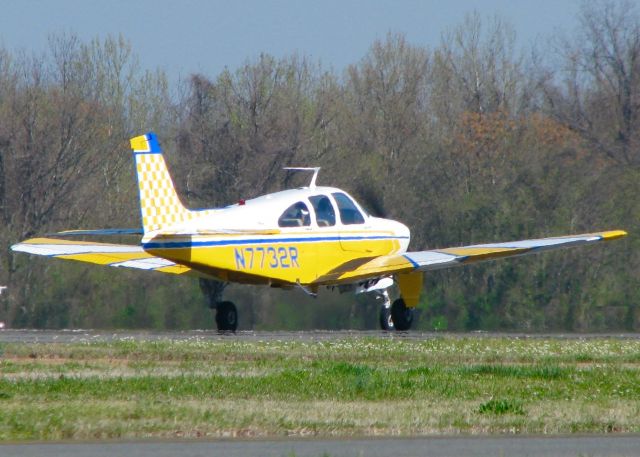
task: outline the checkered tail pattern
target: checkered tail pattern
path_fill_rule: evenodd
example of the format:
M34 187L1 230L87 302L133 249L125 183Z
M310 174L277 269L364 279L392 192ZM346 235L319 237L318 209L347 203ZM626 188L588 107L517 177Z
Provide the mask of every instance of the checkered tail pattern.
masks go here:
M164 159L156 136L152 132L144 135L131 139L131 146L134 153L139 189L143 230L146 233L169 227L190 220L195 217L194 213L185 208L178 196Z

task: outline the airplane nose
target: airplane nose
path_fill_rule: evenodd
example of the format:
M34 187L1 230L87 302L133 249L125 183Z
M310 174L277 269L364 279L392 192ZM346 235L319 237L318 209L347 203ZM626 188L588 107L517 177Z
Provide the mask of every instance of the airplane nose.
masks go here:
M410 229L405 225L401 223L396 221L397 225L397 228L396 232L398 237L400 238L401 248L403 251L407 251L410 241Z

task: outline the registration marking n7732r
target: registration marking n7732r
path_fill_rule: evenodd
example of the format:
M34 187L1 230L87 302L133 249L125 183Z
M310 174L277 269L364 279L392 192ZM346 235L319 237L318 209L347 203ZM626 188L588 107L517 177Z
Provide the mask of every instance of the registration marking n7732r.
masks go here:
M255 268L263 269L288 268L300 268L298 261L298 250L296 246L271 246L241 247L234 250L236 268L239 270L251 270Z

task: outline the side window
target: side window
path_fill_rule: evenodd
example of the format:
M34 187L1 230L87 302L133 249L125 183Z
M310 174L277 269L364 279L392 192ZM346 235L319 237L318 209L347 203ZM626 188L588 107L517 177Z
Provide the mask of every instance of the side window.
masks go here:
M281 227L288 227L309 226L311 222L310 219L310 214L308 208L304 202L297 202L285 210L278 220L278 225Z
M317 225L320 227L332 226L335 225L335 212L332 204L328 197L323 195L316 196L308 197L314 208L316 215Z
M360 224L364 223L364 218L351 199L346 195L342 193L332 193L333 196L337 204L340 215L341 220L343 224L347 225L356 224Z

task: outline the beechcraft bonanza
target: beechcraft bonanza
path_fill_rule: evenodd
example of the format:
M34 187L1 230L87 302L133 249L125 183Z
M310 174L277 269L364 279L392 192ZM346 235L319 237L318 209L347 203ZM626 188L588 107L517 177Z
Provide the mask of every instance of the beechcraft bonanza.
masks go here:
M178 275L191 275L231 282L287 288L298 287L313 295L323 286L351 289L358 293L371 293L381 298L380 323L384 330L409 330L413 320L413 310L419 302L424 272L512 256L516 256L616 239L626 235L626 231L618 230L586 234L420 251L408 251L411 231L400 222L371 216L346 192L333 187L315 186L319 168L314 168L309 186L269 194L218 209L190 210L184 207L176 192L155 134L150 133L131 139L138 179L143 229L74 230L56 234L63 237L71 235L111 235L134 234L143 235L138 245L109 244L53 238L34 238L12 245L14 251L116 267L140 269ZM236 330L238 322L237 309L231 302L223 301L217 305L216 322L219 330Z

